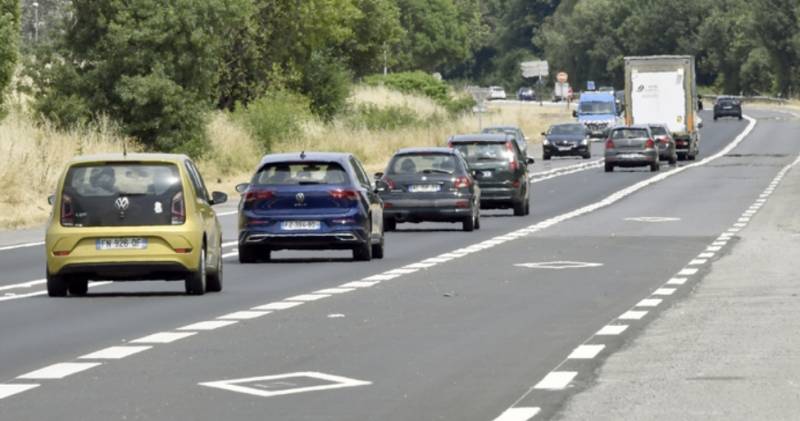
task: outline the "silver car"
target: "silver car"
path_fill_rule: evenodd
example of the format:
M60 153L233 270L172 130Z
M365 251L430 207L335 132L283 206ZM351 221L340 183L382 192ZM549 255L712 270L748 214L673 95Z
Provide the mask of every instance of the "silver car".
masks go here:
M613 128L610 132L605 144L605 172L612 172L615 167L628 167L649 166L652 172L660 170L659 150L656 144L649 126L636 126L620 126Z

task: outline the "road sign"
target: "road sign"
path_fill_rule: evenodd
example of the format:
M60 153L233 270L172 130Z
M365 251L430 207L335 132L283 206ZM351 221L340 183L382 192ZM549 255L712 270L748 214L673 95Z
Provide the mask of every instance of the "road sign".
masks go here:
M587 81L587 90L592 91L593 91L596 89L595 82L593 81Z
M566 83L568 80L568 75L567 73L562 71L563 72L559 72L556 77L557 81L561 83Z
M525 62L521 62L520 65L522 76L526 78L542 77L548 76L549 72L549 66L547 61L529 61Z

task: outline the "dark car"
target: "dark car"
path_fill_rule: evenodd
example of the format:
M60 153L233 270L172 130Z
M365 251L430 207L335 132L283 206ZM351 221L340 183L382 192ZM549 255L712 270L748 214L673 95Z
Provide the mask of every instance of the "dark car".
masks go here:
M521 87L517 92L517 99L521 101L533 101L537 100L535 92L532 88L528 87Z
M382 202L361 163L351 154L339 153L293 153L267 155L262 160L250 183L237 186L237 191L243 194L239 206L238 240L239 262L246 263L270 260L271 251L289 249L319 250L324 249L351 249L355 260L368 260L383 257L384 244Z
M399 150L391 159L384 173L377 173L379 194L384 203L384 230L393 232L398 222L407 222L418 223L424 221L461 222L464 231L471 231L480 227L480 189L476 184L465 160L456 150L448 148L415 148Z
M736 117L741 121L743 117L742 114L741 101L735 97L725 96L719 96L715 102L713 112L713 117L715 121L720 117Z
M612 172L616 166L623 167L649 166L651 171L658 171L660 167L659 158L659 153L651 132L649 126L619 126L612 129L611 130L605 144L605 172Z
M530 208L530 197L527 166L534 161L524 156L511 135L505 134L470 134L453 136L449 140L449 146L459 151L465 158L480 188L480 204L482 209L502 209L513 208L515 217L529 214Z
M552 125L547 132L541 134L544 136L543 145L543 160L550 160L552 156L579 156L585 159L591 158L589 135L585 126L581 123L566 123Z
M649 126L651 133L659 151L659 159L663 161L668 161L670 165L676 165L678 157L677 156L677 151L676 144L667 126L663 124L651 124Z
M481 133L509 134L508 135L512 135L518 147L525 157L527 153L528 148L527 143L527 138L519 127L515 126L491 126L483 129Z

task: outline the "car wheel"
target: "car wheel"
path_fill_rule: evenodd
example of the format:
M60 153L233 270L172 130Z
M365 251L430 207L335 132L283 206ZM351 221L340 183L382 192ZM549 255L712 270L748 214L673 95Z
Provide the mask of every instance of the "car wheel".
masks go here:
M474 229L478 230L479 228L480 230L480 214L479 209L478 211L475 218Z
M521 201L513 203L513 212L514 216L524 216L525 214L525 207L524 200L521 200Z
M382 232L381 235L380 242L376 244L372 244L372 248L371 253L373 258L380 259L384 258L384 237Z
M70 295L79 296L84 296L88 291L88 280L84 278L72 278L74 279L69 279L67 285L68 291Z
M717 121L718 117L717 115L714 115L713 118L714 121Z
M372 258L372 247L369 240L368 240L353 249L353 259L357 261L370 261Z
M650 164L650 170L651 172L655 172L659 171L660 167L659 163L657 162Z
M207 278L206 290L209 292L219 292L222 290L223 278L223 259L221 255L222 249L220 245L220 255L218 259L218 262L214 270L208 273Z
M740 114L738 117L738 120L742 120L743 118L744 117Z
M383 226L384 226L384 230L385 232L394 231L396 230L397 221L393 218L386 218L388 219L384 219Z
M48 273L46 277L48 295L51 297L63 297L67 295L68 285L66 280L64 276L56 275L52 275Z
M691 161L695 161L696 159L696 155L694 154L688 154L687 157L688 160Z
M675 166L677 163L677 154L674 154L670 156L669 161L668 161L671 166Z
M552 157L548 154L543 154L543 160L550 160L551 158Z
M206 252L204 247L200 252L200 256L198 264L198 268L195 272L190 272L185 280L185 290L188 295L202 295L205 293L207 281Z
M589 153L587 153L581 156L583 157L581 158L585 159L589 159L591 158L591 154Z
M605 171L605 172L610 173L608 172L613 172L614 168L613 164L606 163L604 167Z
M526 216L530 214L530 201L529 199L525 201L525 211L524 211Z

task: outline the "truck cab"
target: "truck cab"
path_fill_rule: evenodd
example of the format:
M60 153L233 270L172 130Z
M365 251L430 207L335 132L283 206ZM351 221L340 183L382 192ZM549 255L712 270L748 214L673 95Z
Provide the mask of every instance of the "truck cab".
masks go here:
M605 137L610 129L621 124L619 107L613 92L604 91L583 92L580 97L577 109L572 114L585 126L590 137L599 138Z

